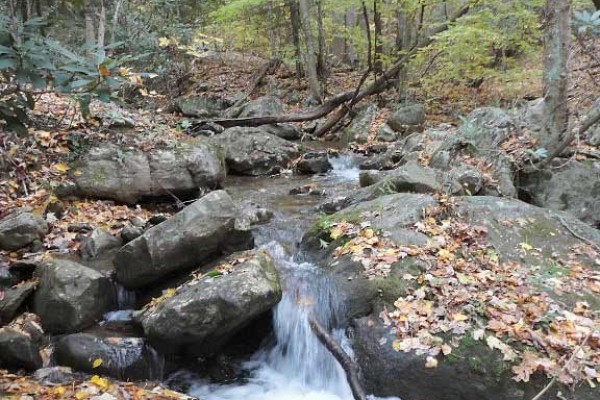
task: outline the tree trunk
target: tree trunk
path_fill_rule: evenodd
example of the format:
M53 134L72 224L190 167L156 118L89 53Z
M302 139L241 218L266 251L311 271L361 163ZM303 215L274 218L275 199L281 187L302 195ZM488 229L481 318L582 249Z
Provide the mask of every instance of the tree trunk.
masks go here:
M323 24L323 17L321 0L316 0L317 10L318 37L318 47L317 68L318 76L323 88L326 88L327 64L326 58L327 54L325 40L325 34Z
M570 27L571 15L571 1L561 0L546 0L546 11L547 25L545 33L544 62L544 126L546 134L541 144L548 150L560 143L567 128L568 122L568 61L571 33Z
M597 10L600 10L600 0L593 0L593 2Z
M85 42L87 49L89 59L93 58L92 51L96 43L95 26L95 0L85 0L85 20L86 24L85 37Z
M382 16L380 8L378 5L378 0L373 0L374 16L373 14L374 24L374 62L373 67L376 74L382 73L383 69L383 65L382 58L383 50L382 31L383 29Z
M322 103L322 97L318 78L317 67L317 61L315 55L315 50L314 39L312 33L309 14L308 0L299 0L299 12L305 40L306 48L306 70L309 87L313 99L319 103Z
M111 36L110 43L111 45L116 43L116 35L119 19L120 13L123 3L124 0L117 0L112 20Z
M287 0L288 5L290 13L292 40L294 45L296 61L296 70L297 78L300 79L304 76L304 70L302 64L302 54L300 44L300 19L297 0Z
M98 21L98 36L97 41L98 51L104 56L105 37L106 21L106 9L104 0L99 0L100 4L100 11Z
M29 16L29 12L28 14L29 8L27 2L27 0L20 0L20 2L21 18L23 23L27 21Z

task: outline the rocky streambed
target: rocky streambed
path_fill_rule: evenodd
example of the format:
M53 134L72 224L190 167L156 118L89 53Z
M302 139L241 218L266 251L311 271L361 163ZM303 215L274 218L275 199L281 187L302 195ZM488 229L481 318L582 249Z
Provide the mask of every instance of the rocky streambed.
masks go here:
M600 303L600 233L596 228L596 164L575 161L543 179L514 176L519 155L505 144L519 139L519 119L495 108L475 110L457 131L447 127L422 131L421 121L404 120L400 111L391 117L392 143L369 149L369 158L346 153L335 156L290 142L287 131L257 128L234 128L167 149L146 152L109 145L92 149L73 166L73 184L61 187L61 198L91 196L131 203L175 197L180 207L172 216L129 222L118 238L98 228L84 235L78 257L55 256L16 262L1 276L8 288L0 302L0 362L8 369L31 371L49 384L64 384L74 376L55 366L65 366L82 373L105 375L119 380L154 381L201 399L347 399L352 396L343 370L312 333L308 320L315 317L359 365L361 383L371 396L408 399L530 399L555 377L548 396L578 400L598 398L600 335L597 329ZM0 222L0 246L9 251L37 244L47 232L47 221L23 208L5 215ZM578 186L584 178L593 184L577 196L567 191L567 183ZM201 195L196 201L181 202L200 187ZM569 182L571 172L581 181ZM294 158L293 173L287 169Z

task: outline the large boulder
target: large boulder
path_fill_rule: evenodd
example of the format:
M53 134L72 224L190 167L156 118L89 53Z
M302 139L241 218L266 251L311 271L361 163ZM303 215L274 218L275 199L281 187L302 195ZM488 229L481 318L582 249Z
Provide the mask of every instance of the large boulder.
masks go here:
M316 174L320 173L324 173L332 169L327 152L323 151L313 151L303 154L303 155L296 165L296 170L299 174L306 175Z
M379 111L378 107L372 103L371 105L365 106L357 110L357 113L352 120L351 124L345 129L344 133L348 141L355 141L360 143L364 143L368 141L370 135L371 127Z
M42 345L44 332L38 323L39 319L35 314L24 314L8 326L0 328L0 366L5 368L34 370L42 367L43 361L40 352Z
M566 213L544 209L514 199L483 196L469 196L437 200L428 194L391 194L353 205L317 223L304 237L303 244L321 258L347 312L346 318L354 319L354 348L358 364L362 366L363 382L367 391L377 396L396 396L408 400L425 398L522 400L532 398L548 381L542 373L533 373L529 383L517 383L513 378L526 352L544 353L544 344L554 340L553 329L545 324L573 323L584 332L594 324L594 314L582 310L596 310L600 305L600 288L594 279L585 278L600 273L596 250L600 244L600 232ZM560 391L569 399L596 399L599 391L583 383L573 392L558 383L552 392ZM387 262L369 258L369 254L379 257L399 251L406 253L389 266L387 275L369 275L375 262ZM404 323L414 326L422 316L429 337L414 335L407 340L400 333ZM571 354L579 341L552 342L556 345L572 347L565 354ZM451 303L449 297L465 304L460 315ZM335 230L338 224L353 224L353 228L345 231ZM448 346L432 352L436 340ZM426 308L417 308L414 315L406 310L419 304ZM562 363L559 358L553 357L559 369ZM444 317L447 324L435 325ZM485 328L478 336L474 332L479 328ZM517 332L533 332L530 337ZM342 236L353 230L355 236ZM353 257L347 255L339 249L346 249ZM423 386L424 380L433 384ZM419 296L425 296L422 304Z
M404 105L397 108L387 119L387 125L394 131L399 133L403 136L419 131L422 131L425 121L425 107L421 104L412 104L410 105Z
M118 281L130 289L147 285L174 273L197 267L210 258L235 251L250 248L253 243L252 234L248 228L239 223L240 212L229 195L224 191L216 191L210 193L182 210L171 218L147 230L144 234L123 246L117 253L114 259Z
M175 104L177 108L183 115L196 118L212 118L217 117L231 104L225 99L203 94L185 97L180 97L175 100Z
M92 233L81 242L80 250L81 254L84 259L95 259L110 251L120 247L121 241L110 233L100 228L95 228Z
M221 345L248 324L273 308L281 298L281 289L277 272L272 259L267 253L260 251L235 254L214 270L179 287L174 294L150 305L135 317L143 326L145 335L156 348L166 353L175 353L191 356L215 354Z
M108 337L102 339L86 332L62 336L55 345L54 356L57 364L70 367L75 370L89 373L107 375L122 380L159 380L163 378L164 358L160 355L141 338Z
M299 155L299 146L266 132L262 129L256 128L250 128L236 127L225 130L221 135L210 138L214 143L222 147L225 153L225 158L229 172L238 175L248 175L252 176L267 175L276 172L287 167L289 162Z
M283 106L281 100L274 96L264 96L248 102L240 107L231 114L232 117L243 118L274 116L281 115L283 112Z
M48 226L44 219L33 214L30 209L23 208L21 209L16 209L0 219L0 250L5 250L10 251L17 250L28 245L34 241L43 239L47 232Z
M530 199L533 204L554 210L565 211L586 222L596 226L600 226L600 162L587 162L571 161L557 168L542 170L521 177L518 188Z
M154 150L148 153L133 149L123 149L116 145L108 144L93 148L76 163L73 175L79 194L92 197L113 199L121 202L133 204L145 197L156 197L172 195L195 196L202 190L211 190L222 186L225 176L225 167L217 149L199 141L193 141L189 143L182 143L175 149Z
M77 332L92 325L101 318L104 313L116 306L116 299L115 288L108 277L92 269L72 261L60 259L55 259L39 266L36 270L36 275L40 278L38 288L33 297L33 311L40 316L45 331L57 334L62 333Z
M517 190L513 181L514 170L510 158L502 150L501 145L517 132L517 123L507 112L497 108L487 107L473 110L467 117L464 123L455 134L447 136L435 151L431 155L429 165L437 169L446 170L463 166L467 160L474 161L480 161L485 168L489 168L490 182L484 189L486 195L509 197L517 197Z

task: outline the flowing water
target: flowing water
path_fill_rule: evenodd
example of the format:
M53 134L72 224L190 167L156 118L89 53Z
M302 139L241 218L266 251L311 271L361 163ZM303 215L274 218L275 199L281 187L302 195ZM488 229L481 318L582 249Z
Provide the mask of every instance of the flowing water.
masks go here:
M275 342L259 350L243 367L250 375L243 383L223 385L200 382L193 383L188 391L190 395L205 400L347 400L353 398L343 370L334 358L320 343L310 329L308 321L309 316L315 318L328 330L335 326L336 316L343 315L341 305L336 302L335 289L321 272L321 268L309 261L310 257L299 250L298 244L303 233L316 214L314 206L319 202L312 196L287 196L288 189L294 185L305 184L308 178L291 178L254 181L249 185L241 180L229 185L236 188L231 195L241 199L253 199L275 210L275 219L269 225L255 229L256 245L272 254L281 277L284 290L283 298L274 311L274 330ZM351 156L343 155L331 161L335 169L325 176L311 178L312 182L327 190L329 195L337 195L334 191L356 186L358 171L355 160ZM332 334L348 353L352 351L342 330L333 330ZM269 193L256 187L269 188Z

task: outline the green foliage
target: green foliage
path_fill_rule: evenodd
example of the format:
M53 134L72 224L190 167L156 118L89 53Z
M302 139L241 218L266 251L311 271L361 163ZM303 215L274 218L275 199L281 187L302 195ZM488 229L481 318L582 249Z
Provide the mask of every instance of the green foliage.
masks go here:
M6 16L0 14L0 76L3 84L0 93L0 120L3 120L8 128L22 135L27 133L27 111L35 107L34 95L50 90L71 95L79 102L81 111L85 118L89 115L89 106L93 98L106 102L116 100L118 91L126 82L128 70L120 67L136 58L126 55L115 58L106 57L106 52L115 48L115 45L100 49L87 49L87 56L78 55L64 47L58 42L39 35L39 28L46 24L42 18L31 19L23 23L10 23Z
M575 30L578 35L590 35L591 37L598 38L600 37L600 10L593 13L584 10L582 11L575 11L573 17L573 26Z
M420 53L415 61L415 65L428 65L431 60L433 66L421 82L426 86L446 85L450 82L466 85L478 80L503 76L509 76L513 73L519 74L517 60L536 53L541 47L541 28L537 8L544 3L540 0L528 2L513 0L505 1L489 0L482 2L467 15L460 19L449 29L437 35L434 42Z

